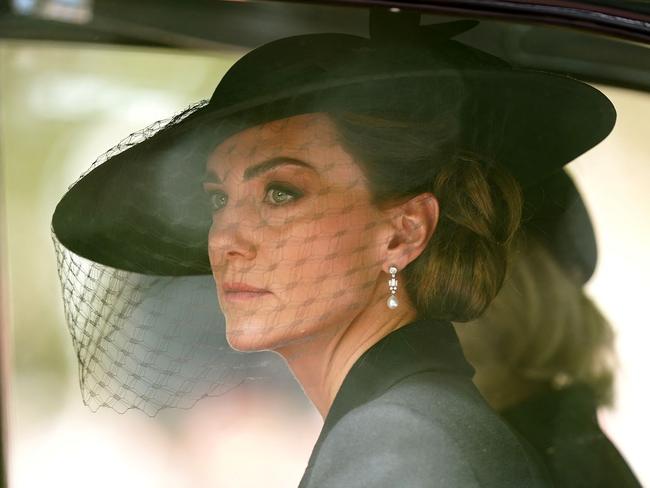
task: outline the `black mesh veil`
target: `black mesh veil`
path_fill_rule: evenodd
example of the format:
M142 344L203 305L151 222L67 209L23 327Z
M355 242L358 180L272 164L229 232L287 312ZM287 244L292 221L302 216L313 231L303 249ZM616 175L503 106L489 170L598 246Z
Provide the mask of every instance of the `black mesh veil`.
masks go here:
M101 407L109 407L120 413L132 408L140 409L151 416L166 407L188 408L204 396L221 394L245 381L272 377L273 371L281 372L280 359L270 352L244 353L236 351L228 345L224 331L225 321L216 299L214 279L209 275L178 277L148 275L118 269L83 258L62 245L52 232L61 284L65 316L78 361L80 386L84 402L94 411ZM160 131L183 120L208 102L202 100L169 119L162 120L130 135L98 158L80 180L90 171L121 152L151 137Z

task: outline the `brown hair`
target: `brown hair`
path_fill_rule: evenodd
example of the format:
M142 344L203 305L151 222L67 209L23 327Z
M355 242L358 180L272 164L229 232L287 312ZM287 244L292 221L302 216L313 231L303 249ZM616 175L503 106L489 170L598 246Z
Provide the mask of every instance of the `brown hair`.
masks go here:
M419 316L457 321L467 321L479 316L497 294L504 279L510 243L518 227L521 216L522 197L518 183L504 168L482 156L464 150L457 144L458 120L442 113L424 120L407 120L387 115L330 114L341 136L341 143L361 164L368 180L376 205L431 191L440 204L440 218L435 231L426 249L402 271L402 280Z

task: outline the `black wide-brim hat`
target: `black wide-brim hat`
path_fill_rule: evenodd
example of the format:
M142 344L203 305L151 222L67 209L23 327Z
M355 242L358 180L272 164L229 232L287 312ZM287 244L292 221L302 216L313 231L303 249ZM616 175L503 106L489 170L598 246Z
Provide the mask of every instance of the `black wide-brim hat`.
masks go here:
M548 251L569 278L577 285L584 285L591 277L596 269L598 250L595 232L587 206L573 180L566 171L558 171L543 181L525 189L523 210L522 229L526 237L531 237L539 241Z
M452 113L458 122L457 145L507 167L525 189L541 181L604 139L615 125L616 112L610 101L598 90L578 80L556 74L515 68L499 59L449 38L474 24L461 22L421 27L411 20L391 25L371 23L371 38L340 34L310 34L281 39L259 47L241 58L224 76L209 101L187 110L137 144L128 141L106 155L69 189L55 210L52 226L56 240L74 254L109 267L143 274L172 276L211 274L206 245L211 216L202 188L206 161L212 149L232 134L263 123L305 113L330 112L380 113L416 118L442 110Z

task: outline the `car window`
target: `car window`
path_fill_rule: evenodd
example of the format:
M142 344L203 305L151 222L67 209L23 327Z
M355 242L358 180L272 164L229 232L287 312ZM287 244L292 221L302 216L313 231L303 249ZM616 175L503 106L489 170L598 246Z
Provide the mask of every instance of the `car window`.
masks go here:
M190 410L164 410L154 417L132 410L120 416L105 408L93 413L81 403L77 362L65 318L50 225L54 208L65 192L99 155L141 128L173 116L199 100L207 99L230 66L251 48L275 38L318 30L310 20L310 7L262 6L252 18L235 2L221 2L230 27L219 40L210 39L210 18L187 18L184 32L116 23L113 11L102 26L101 2L94 11L91 2L13 2L19 14L38 14L42 23L66 16L68 24L46 26L55 39L0 38L0 160L2 172L5 254L2 272L6 292L9 360L6 393L10 486L22 487L46 485L86 486L89 482L103 486L297 486L322 425L320 417L277 356L263 356L269 372L264 379L248 381L224 395L202 400ZM647 59L620 57L620 67L598 69L606 60L598 55L598 49L617 49L622 40L564 27L484 21L481 28L494 40L485 49L527 67L569 74L591 83L610 99L617 111L616 127L604 141L567 166L591 217L598 248L597 266L585 287L586 294L612 326L614 388L612 404L598 409L598 421L643 485L650 482L643 440L650 432L644 409L647 402L645 344L650 340L645 313L650 241L648 186L650 182L650 96L647 72L638 67L650 58L647 46L638 41L630 51ZM350 33L364 29L365 11L324 6L322 24ZM577 39L581 44L566 45L561 53L544 44L550 33ZM92 18L102 43L93 41L93 32L74 30ZM481 42L470 30L459 38L469 42ZM142 13L134 6L131 15L143 17ZM64 40L66 32L78 41Z

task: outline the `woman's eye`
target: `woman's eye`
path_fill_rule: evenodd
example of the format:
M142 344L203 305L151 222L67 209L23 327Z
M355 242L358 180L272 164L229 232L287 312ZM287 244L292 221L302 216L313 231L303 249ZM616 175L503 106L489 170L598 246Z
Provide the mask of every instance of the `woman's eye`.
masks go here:
M210 195L210 201L213 211L217 211L223 208L227 204L228 198L227 194L220 192L215 192Z
M300 197L302 195L298 192L284 187L276 186L272 186L267 189L265 200L273 205L282 205L287 203Z

